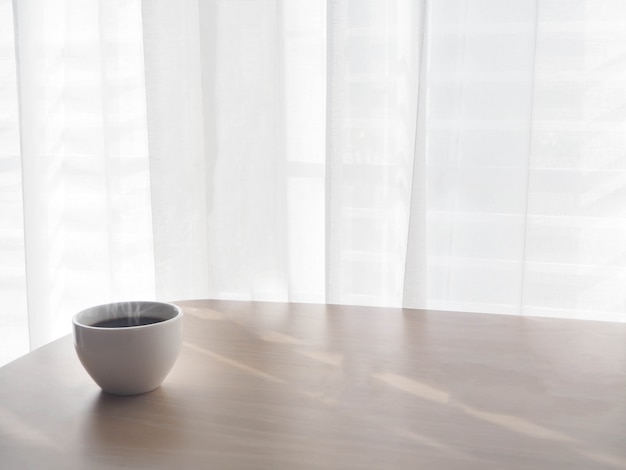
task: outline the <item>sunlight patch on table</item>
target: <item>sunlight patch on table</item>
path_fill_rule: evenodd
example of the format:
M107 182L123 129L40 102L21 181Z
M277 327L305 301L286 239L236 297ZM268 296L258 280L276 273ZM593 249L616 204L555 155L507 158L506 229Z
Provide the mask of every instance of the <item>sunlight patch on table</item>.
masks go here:
M315 360L331 365L336 366L341 366L344 360L344 356L340 354L306 350L297 350L296 353Z
M229 366L266 380L278 383L286 383L282 379L266 373L260 370L245 364L241 362L213 352L209 350L192 344L187 342L183 342L183 345L195 351L208 356Z
M224 320L225 318L224 314L215 310L204 308L184 307L184 313L201 319L212 320Z
M542 439L558 441L572 441L570 437L563 434L541 426L519 417L510 415L489 412L477 409L460 403L459 408L469 415L487 422L494 424L512 431L532 437Z
M422 445L443 451L451 455L459 457L466 457L466 455L444 443L430 437L419 434L407 429L396 427L391 430L398 435L412 440Z
M441 404L449 404L450 398L450 393L422 383L410 378L401 375L390 373L384 374L374 374L373 377L392 387L426 400Z
M616 468L621 469L626 469L626 460L612 456L604 454L599 453L595 451L589 451L577 449L577 453L586 458L593 461Z
M305 342L297 338L281 333L273 331L269 331L260 335L260 338L265 341L278 344L301 345L305 345Z
M56 448L55 444L50 438L37 429L30 426L14 414L4 408L0 408L0 434L8 434L16 436L20 439L27 441L32 445L37 445L50 448Z
M315 400L326 405L334 406L340 404L336 398L326 395L322 393L308 391L304 390L299 392L304 396Z

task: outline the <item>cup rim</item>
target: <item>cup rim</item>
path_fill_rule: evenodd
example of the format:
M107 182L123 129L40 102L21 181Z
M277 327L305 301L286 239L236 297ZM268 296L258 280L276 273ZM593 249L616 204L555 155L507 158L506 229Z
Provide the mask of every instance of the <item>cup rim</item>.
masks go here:
M130 300L128 301L120 301L104 303L88 307L76 313L72 318L72 322L76 327L85 328L98 331L107 331L130 330L157 326L172 322L182 317L183 313L182 309L177 305L169 302L165 302L148 300ZM165 319L159 322L142 325L127 326L115 327L100 327L86 324L80 321L79 317L89 311L98 309L104 307L110 307L123 305L134 304L147 305L162 306L170 308L177 313L171 318Z

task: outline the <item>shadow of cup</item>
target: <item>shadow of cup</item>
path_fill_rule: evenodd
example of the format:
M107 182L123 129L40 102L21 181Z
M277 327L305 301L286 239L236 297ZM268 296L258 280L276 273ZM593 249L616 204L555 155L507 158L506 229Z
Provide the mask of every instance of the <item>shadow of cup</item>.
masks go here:
M140 464L148 464L153 461L161 461L164 455L175 455L185 432L184 417L177 403L178 399L160 388L151 393L125 397L108 394L104 392L98 394L86 416L83 428L83 448L88 455L110 459L123 458L126 465L131 463Z

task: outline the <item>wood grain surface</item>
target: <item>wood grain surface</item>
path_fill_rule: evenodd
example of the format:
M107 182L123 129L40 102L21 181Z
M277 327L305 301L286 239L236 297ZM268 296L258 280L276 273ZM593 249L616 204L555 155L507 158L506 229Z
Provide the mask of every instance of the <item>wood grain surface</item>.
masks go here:
M102 394L77 361L71 337L63 338L0 368L0 469L392 469L456 469L553 470L626 469L626 324L381 308L227 301L177 301L185 312L185 341L178 361L162 386L153 392L128 398Z

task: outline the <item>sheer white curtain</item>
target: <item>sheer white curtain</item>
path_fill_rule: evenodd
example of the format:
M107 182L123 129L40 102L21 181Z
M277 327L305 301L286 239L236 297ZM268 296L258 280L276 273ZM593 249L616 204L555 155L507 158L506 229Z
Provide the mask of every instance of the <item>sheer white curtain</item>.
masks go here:
M146 130L144 70L140 3L124 1L45 1L29 0L13 2L2 0L0 6L0 202L0 346L4 360L39 346L67 332L72 313L88 304L126 297L151 297L155 296L151 220L150 179Z
M91 304L129 298L183 299L203 297L381 305L626 321L626 3L595 0L449 0L445 1L387 0L118 0L0 1L0 363L67 333L72 313Z
M427 203L428 303L429 307L622 321L626 320L626 171L626 2L592 0L548 0L504 2L484 1L430 2L428 27L427 118Z

